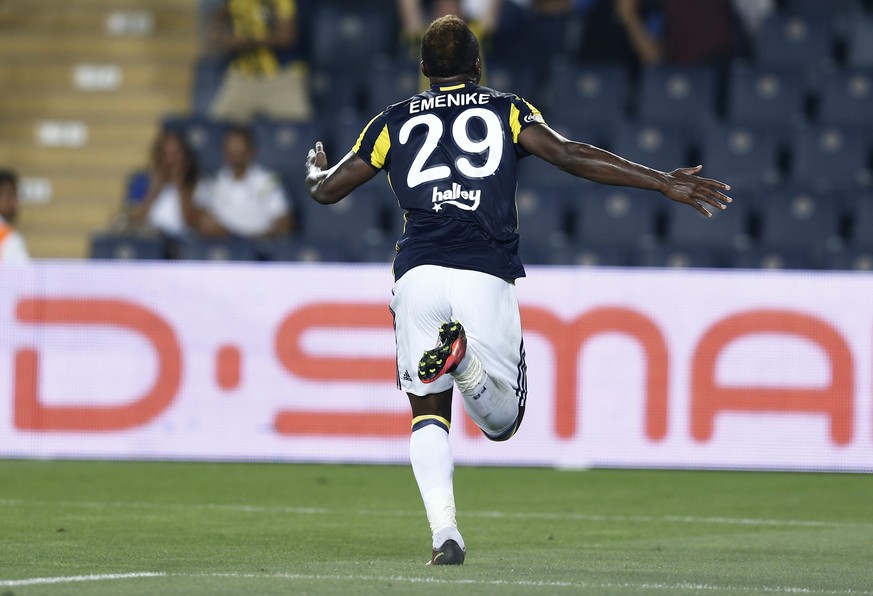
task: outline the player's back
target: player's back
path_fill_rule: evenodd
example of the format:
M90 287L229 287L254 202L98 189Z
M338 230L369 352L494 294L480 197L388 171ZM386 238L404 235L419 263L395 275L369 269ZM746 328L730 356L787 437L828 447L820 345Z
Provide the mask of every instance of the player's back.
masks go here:
M391 106L371 121L353 150L374 168L386 170L399 203L405 212L406 224L395 261L396 278L416 265L431 264L482 271L508 279L523 276L524 272L518 253L518 227L515 195L517 180L517 160L526 154L518 143L518 133L529 124L542 121L538 111L519 97L468 83L433 85L431 89Z

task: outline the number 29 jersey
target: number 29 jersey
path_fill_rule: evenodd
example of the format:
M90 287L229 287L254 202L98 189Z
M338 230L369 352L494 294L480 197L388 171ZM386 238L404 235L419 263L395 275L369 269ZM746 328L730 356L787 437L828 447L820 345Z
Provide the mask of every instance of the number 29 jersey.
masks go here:
M468 83L433 85L431 89L389 107L369 122L352 150L375 170L385 170L405 218L404 232L397 244L394 272L395 280L414 267L427 264L479 271L510 280L526 275L518 253L518 219L515 199L518 160L528 155L518 142L519 133L530 125L543 122L540 111L517 96Z

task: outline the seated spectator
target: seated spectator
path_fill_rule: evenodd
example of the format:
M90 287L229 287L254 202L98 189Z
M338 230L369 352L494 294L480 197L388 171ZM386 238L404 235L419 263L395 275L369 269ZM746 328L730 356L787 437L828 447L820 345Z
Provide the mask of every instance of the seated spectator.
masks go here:
M176 131L163 131L154 143L151 154L151 165L148 186L144 198L130 210L130 224L136 229L144 226L155 229L170 238L181 238L196 225L199 213L194 202L195 191L198 185L199 171L196 157L184 138Z
M223 140L223 149L225 164L210 183L202 187L196 198L200 213L197 229L203 235L213 237L238 236L252 239L274 237L286 235L293 231L295 221L283 188L276 175L254 162L255 147L250 130L240 127L234 127L227 132Z
M297 7L295 0L227 0L215 13L207 38L207 47L212 51L225 54L230 64L223 82L210 108L210 117L246 123L257 115L278 119L307 120L311 116L306 67L302 61L293 59L298 44ZM290 56L286 66L282 60Z
M18 181L17 176L12 170L0 170L0 263L21 263L29 261L29 254L22 236L12 227L18 212Z

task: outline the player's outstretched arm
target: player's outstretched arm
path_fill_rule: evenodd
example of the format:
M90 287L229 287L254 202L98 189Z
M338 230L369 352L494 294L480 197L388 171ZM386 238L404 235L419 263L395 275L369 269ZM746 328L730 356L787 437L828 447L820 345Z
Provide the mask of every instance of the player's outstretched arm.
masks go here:
M733 200L721 192L731 190L728 185L718 181L697 176L702 167L681 168L668 172L662 172L627 160L614 154L590 145L566 139L543 123L525 128L519 135L519 142L530 153L545 160L570 174L604 184L633 187L658 191L672 200L689 205L706 215L712 216L705 206L723 209Z
M339 163L328 169L328 162L321 140L309 151L306 162L306 177L305 184L310 195L318 202L324 204L332 204L338 202L359 186L374 177L377 172L353 152L349 152Z

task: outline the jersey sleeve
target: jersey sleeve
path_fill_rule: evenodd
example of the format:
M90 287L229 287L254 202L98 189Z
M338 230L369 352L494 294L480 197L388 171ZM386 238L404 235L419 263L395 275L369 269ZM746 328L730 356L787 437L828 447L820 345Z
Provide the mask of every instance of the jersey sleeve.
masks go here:
M518 144L518 137L521 131L534 124L546 124L539 110L531 104L522 98L515 96L511 99L510 109L509 122L514 144Z
M384 168L388 163L391 142L388 131L386 114L382 112L370 121L359 136L352 150L356 154L373 168L378 171Z

